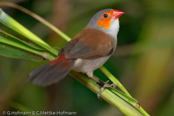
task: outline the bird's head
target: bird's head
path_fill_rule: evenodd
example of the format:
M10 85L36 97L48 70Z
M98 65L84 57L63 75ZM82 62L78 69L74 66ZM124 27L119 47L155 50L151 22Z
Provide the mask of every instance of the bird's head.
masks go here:
M118 10L112 9L105 9L103 10L102 10L98 12L94 15L90 21L87 26L91 27L92 28L97 29L106 33L110 35L115 38L118 32L119 28L119 22L118 18L125 13L123 12Z

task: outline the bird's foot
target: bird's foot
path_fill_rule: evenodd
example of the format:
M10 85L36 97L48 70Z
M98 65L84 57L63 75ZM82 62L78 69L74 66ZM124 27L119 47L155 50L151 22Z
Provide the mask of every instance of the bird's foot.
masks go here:
M116 84L115 83L109 84L109 80L108 80L105 82L104 82L100 80L96 83L101 86L101 88L97 95L98 98L101 99L100 97L102 92L103 91L105 87L111 87L116 88Z

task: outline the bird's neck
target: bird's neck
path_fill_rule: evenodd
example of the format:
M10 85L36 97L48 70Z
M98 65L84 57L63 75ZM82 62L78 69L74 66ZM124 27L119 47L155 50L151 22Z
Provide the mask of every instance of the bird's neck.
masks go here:
M115 39L117 39L117 35L119 31L119 20L117 19L113 21L112 22L112 23L110 27L108 27L110 28L104 31Z

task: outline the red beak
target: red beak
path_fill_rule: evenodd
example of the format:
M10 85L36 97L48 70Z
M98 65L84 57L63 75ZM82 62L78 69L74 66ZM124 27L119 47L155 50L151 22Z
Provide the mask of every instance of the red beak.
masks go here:
M120 16L124 14L124 12L118 10L114 10L113 13L113 19L116 19L120 17Z

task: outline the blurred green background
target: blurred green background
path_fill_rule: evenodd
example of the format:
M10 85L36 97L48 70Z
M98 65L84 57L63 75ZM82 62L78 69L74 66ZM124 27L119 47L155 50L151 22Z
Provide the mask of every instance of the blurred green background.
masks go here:
M118 36L118 46L115 52L109 60L103 65L116 76L127 89L133 97L137 99L142 107L151 115L156 116L173 116L174 112L174 33L174 1L170 0L94 0L16 0L0 0L1 1L8 1L22 6L34 12L50 22L67 34L68 36L73 37L85 27L92 16L98 11L107 8L117 9L126 12L120 19L120 30ZM40 87L26 81L30 72L42 64L46 63L46 61L42 62L37 62L20 59L12 59L0 56L0 113L5 110L18 111L74 111L80 116L122 116L123 114L103 100L99 100L95 94L70 76L57 84L47 87ZM57 35L38 21L18 10L7 7L1 7L4 11L52 46L60 48L66 44L66 41ZM106 81L107 80L100 70L96 70L94 74Z

